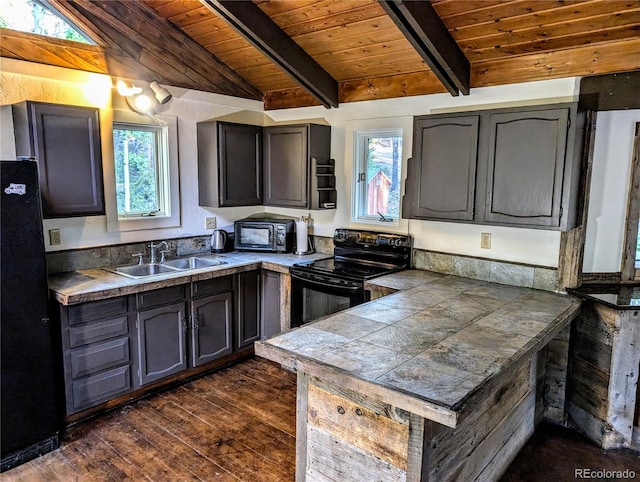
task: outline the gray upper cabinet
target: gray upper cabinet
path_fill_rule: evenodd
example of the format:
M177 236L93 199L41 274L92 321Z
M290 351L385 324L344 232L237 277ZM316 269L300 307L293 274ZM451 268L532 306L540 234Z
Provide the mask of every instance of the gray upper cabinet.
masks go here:
M12 106L17 156L33 156L38 159L40 184L42 199L43 214L45 218L98 215L105 214L102 169L101 146L99 124L99 109L92 108L33 102L23 102Z
M416 117L414 123L414 152L408 168L407 185L403 206L403 217L550 229L567 230L575 226L581 163L584 116L578 113L577 104L573 103L452 114Z
M330 159L330 146L331 130L330 126L312 124L280 126L267 127L263 129L264 193L264 205L300 208L310 208L310 166L312 158L326 160Z
M415 204L410 208L413 216L437 219L473 220L474 212L475 184L479 116L461 116L449 118L420 118L416 120L414 128L414 145L419 156L411 159L409 170L412 174L408 178L413 185L411 189L417 194L410 200Z
M484 220L493 223L506 223L552 227L560 227L560 220L569 113L568 108L541 111L491 114L488 119L489 136L487 146L487 184Z
M263 201L262 190L262 126L215 121L198 122L197 129L199 195L200 206L223 207L261 205Z

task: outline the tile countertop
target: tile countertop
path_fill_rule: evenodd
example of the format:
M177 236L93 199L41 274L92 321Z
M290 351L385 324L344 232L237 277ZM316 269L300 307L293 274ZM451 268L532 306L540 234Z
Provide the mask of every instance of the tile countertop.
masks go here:
M541 349L578 315L581 302L577 297L417 270L409 270L370 280L367 284L401 291L340 312L255 344L256 354L320 378L327 376L339 381L343 388L372 393L405 409L452 427L458 423L461 411L472 410L470 399L485 383L512 367L516 361Z
M297 263L332 257L328 254L318 253L307 255L281 254L249 252L230 252L217 255L204 253L191 256L222 258L228 263L222 265L172 273L165 273L143 278L133 279L98 268L62 273L49 276L48 280L50 289L56 301L64 305L70 305L113 297L134 294L140 292L233 274L240 272L263 268L288 274L290 265Z

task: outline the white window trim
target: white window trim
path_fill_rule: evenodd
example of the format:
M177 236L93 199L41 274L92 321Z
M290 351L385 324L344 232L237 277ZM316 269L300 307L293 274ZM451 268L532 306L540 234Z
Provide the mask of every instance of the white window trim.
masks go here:
M364 142L367 137L402 137L404 142L403 132L403 128L395 127L388 128L357 130L353 130L353 141L354 151L352 197L352 207L351 209L353 222L381 226L400 226L400 221L402 217L402 207L400 204L400 212L398 217L388 218L391 221L382 221L379 216L360 215L362 205L366 202L364 191L359 186L359 175L362 170L362 163L364 159ZM400 190L402 193L402 187L404 162L402 161L405 145L403 141L403 154L401 155L400 178L401 187Z
M122 124L128 124L134 127L138 125L162 126L166 131L166 135L162 136L166 143L164 147L168 157L167 167L169 171L168 178L168 183L161 187L169 196L169 212L163 215L140 217L119 217L117 210L116 189L113 147L113 136L111 140L110 165L105 165L104 171L105 177L105 192L107 223L107 232L122 232L177 227L181 226L180 205L179 174L178 145L177 117L165 115L156 115L152 117L142 116L131 112L119 111L114 111L113 123Z

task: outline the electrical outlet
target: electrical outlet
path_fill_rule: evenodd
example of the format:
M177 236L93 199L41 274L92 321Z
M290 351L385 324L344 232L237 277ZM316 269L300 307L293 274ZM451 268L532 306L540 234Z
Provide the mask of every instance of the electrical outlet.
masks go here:
M481 233L481 248L486 249L490 249L491 247L491 234L489 233Z
M60 245L61 243L61 238L60 229L50 229L49 231L50 245Z
M206 217L205 220L205 228L208 229L215 229L216 227L216 217Z

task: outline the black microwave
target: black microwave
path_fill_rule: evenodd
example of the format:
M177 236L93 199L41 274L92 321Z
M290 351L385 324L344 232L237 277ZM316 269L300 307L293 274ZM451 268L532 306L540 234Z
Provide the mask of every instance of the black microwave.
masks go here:
M235 249L243 251L257 251L281 253L292 252L294 245L294 219L266 218L256 218L258 217L239 220L234 222L234 245Z

